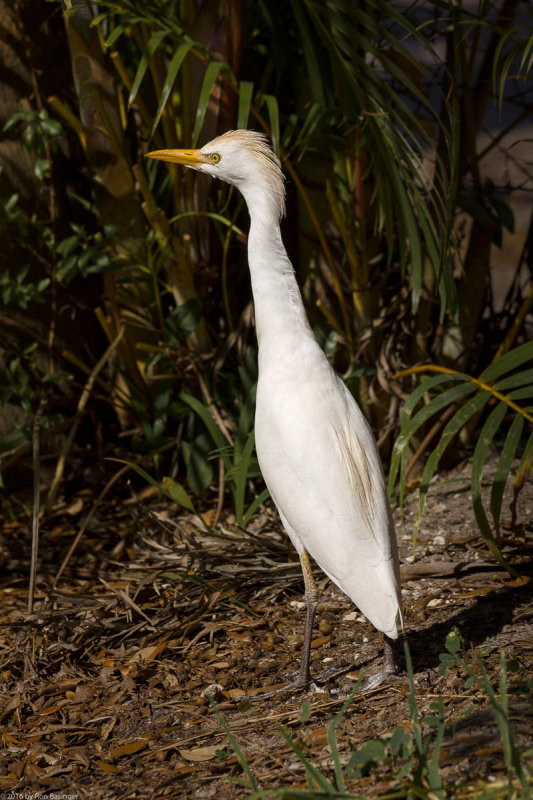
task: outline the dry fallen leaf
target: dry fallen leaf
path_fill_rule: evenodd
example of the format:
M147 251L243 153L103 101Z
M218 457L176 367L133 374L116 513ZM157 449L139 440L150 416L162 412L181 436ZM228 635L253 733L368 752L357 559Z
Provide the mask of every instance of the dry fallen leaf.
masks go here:
M145 664L157 657L160 653L164 651L167 645L168 636L155 645L150 646L139 649L134 654L129 660L129 664L140 662Z
M120 768L114 765L106 762L98 761L97 760L96 764L105 774L121 772Z
M100 732L101 739L105 741L109 736L115 725L117 721L117 717L112 717L102 724Z
M305 741L307 745L323 745L327 744L327 728L319 727L312 729L307 733Z
M223 692L224 696L229 699L243 696L246 694L245 690L241 688L238 688L234 689L230 689L226 691Z
M180 749L179 752L183 758L190 761L201 762L210 760L216 757L216 753L224 748L220 745L213 745L211 746L207 746L190 749Z
M463 599L476 596L482 596L487 594L494 590L494 586L485 586L466 592L454 594L454 598L458 598Z
M74 516L78 514L82 511L83 507L83 501L81 497L78 497L71 505L66 508L66 513L70 515Z
M115 748L111 752L111 756L114 760L126 755L131 755L139 751L145 747L149 740L148 738L143 737L121 745Z
M315 649L323 646L330 643L331 639L331 635L326 636L318 637L312 640L311 645L311 649Z
M216 518L217 514L217 508L213 509L209 509L200 515L207 526L210 527L212 526Z
M60 702L50 706L42 710L35 712L40 716L55 714L59 710L65 706L69 702L66 700Z

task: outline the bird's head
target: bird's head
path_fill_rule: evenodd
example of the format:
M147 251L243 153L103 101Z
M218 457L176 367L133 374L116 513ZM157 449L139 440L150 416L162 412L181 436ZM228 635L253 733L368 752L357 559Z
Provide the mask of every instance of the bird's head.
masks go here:
M227 132L208 143L200 149L190 150L167 149L150 152L147 157L183 165L224 181L237 187L244 195L249 205L253 196L261 193L273 202L275 211L279 219L285 212L285 197L284 180L279 160L274 153L265 135L251 130L237 130Z

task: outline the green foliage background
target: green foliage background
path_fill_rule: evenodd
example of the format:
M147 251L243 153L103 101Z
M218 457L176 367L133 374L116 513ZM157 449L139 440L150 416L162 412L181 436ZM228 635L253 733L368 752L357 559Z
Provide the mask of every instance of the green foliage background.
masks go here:
M472 496L480 529L496 556L503 491L513 460L521 459L515 481L516 495L532 469L532 345L527 339L533 293L522 272L531 254L531 229L502 310L495 312L490 273L490 251L514 225L509 196L485 178L482 157L500 144L496 133L481 152L478 137L501 108L505 134L513 133L532 110L526 84L532 58L533 34L519 2L488 2L480 13L449 3L414 3L404 11L382 0L205 3L201 8L185 0L68 0L64 3L16 3L8 18L19 41L27 94L1 107L4 141L14 149L0 152L5 167L0 232L5 246L1 259L2 401L14 420L1 439L3 476L26 453L39 411L41 437L68 430L68 444L95 431L102 440L128 443L122 456L188 509L216 496L217 518L228 497L243 525L265 498L253 449L253 403L257 372L246 251L247 216L241 197L227 185L211 185L201 176L144 160L148 149L200 145L227 129L250 126L268 133L288 175L288 216L282 233L297 269L311 322L331 362L343 375L378 433L385 461L392 457L390 489L403 495L409 474L429 451L420 494L421 513L429 482L448 444L458 435L473 452ZM502 446L488 519L481 501L481 478L491 443ZM45 67L52 46L59 47L69 67L61 76ZM52 504L64 475L58 468L47 500ZM426 368L441 374L417 381Z

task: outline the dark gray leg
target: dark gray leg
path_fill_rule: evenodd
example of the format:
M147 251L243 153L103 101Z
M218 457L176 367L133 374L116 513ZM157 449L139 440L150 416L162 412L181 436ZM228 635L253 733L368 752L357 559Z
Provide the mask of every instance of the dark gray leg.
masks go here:
M310 667L310 652L314 621L318 599L318 594L308 554L305 550L300 556L300 560L305 586L306 614L302 659L299 672L296 678L284 687L267 692L252 696L245 696L234 698L235 700L248 699L255 701L270 698L288 690L305 688L311 682Z
M383 673L386 675L393 675L398 673L398 666L396 660L394 646L394 640L384 634L384 654Z
M398 676L398 667L396 661L394 647L394 640L384 634L383 641L383 669L362 682L361 691L365 692L375 688L386 680L404 680Z
M312 569L307 552L305 550L300 556L300 560L304 581L305 588L306 614L302 659L299 673L294 684L296 686L305 686L309 684L311 678L309 665L310 663L310 652L314 621L318 599L318 595L316 585L312 573Z

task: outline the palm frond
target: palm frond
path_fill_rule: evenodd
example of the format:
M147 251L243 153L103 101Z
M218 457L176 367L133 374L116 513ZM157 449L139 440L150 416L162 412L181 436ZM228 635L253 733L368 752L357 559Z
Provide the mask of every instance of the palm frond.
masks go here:
M400 433L394 446L389 477L389 494L399 482L399 499L403 503L407 474L408 447L413 438L427 422L447 408L453 409L453 415L443 427L438 443L427 459L420 482L418 515L415 526L415 538L424 511L428 490L444 453L465 426L475 424L480 414L485 415L485 420L478 435L472 458L471 487L472 504L483 539L494 556L503 563L498 544L502 499L512 463L517 454L524 428L533 426L533 370L520 368L533 360L533 342L527 342L494 361L477 378L448 368L430 364L412 368L398 373L396 377L436 371L436 376L422 378L421 384L410 395L402 409ZM490 511L494 522L494 531L487 517L481 491L488 453L497 438L502 440L501 451L495 474L491 481ZM449 382L458 384L449 389ZM530 401L525 406L520 401Z

